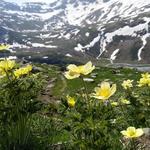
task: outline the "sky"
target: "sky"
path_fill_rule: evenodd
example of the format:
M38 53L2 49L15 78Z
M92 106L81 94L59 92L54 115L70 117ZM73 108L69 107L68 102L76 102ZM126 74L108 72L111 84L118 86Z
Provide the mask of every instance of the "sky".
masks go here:
M57 0L5 0L5 1L18 3L31 2L42 2L51 3Z

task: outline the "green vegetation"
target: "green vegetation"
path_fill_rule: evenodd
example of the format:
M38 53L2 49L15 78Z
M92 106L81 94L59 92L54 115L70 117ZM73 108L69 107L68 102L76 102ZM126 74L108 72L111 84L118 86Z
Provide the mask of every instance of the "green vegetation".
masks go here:
M150 75L145 73L141 79L141 73L133 69L123 68L118 68L96 67L93 71L85 72L81 69L79 75L79 77L71 80L65 78L63 68L56 66L44 64L34 64L31 72L29 65L16 64L14 61L5 60L0 62L0 70L1 76L0 81L1 85L0 90L0 150L57 150L109 150L133 150L148 149L149 144L144 141L147 141L146 136L139 132L129 135L125 137L120 133L129 127L133 127L142 129L149 128L150 124L149 109L150 101L150 86L148 81ZM123 88L122 84L122 82L128 80L130 78L131 86L127 82ZM99 87L98 90L104 92L98 92L94 91L95 87ZM86 78L91 79L92 82L83 80ZM102 90L103 85L104 83L107 88ZM126 85L128 89L123 89ZM136 86L140 83L141 87ZM95 98L100 96L100 99ZM8 65L4 65L5 62ZM138 84L137 81L141 81Z

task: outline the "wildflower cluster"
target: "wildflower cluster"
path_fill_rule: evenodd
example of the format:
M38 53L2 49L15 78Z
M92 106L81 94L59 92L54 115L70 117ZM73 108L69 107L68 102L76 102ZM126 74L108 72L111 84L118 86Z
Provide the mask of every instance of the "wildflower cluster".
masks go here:
M20 68L14 71L14 74L16 78L18 78L24 75L26 75L30 72L32 71L32 66L31 65L27 65L27 66Z
M128 90L121 97L110 101L111 96L113 98L117 90L117 87L115 83L106 82L106 81L101 82L98 86L94 88L94 92L89 94L83 77L79 79L83 81L83 86L85 90L81 90L81 94L78 94L74 97L67 95L67 104L70 109L66 109L65 118L69 119L67 120L67 126L69 121L69 126L70 132L74 138L70 140L72 140L73 147L75 146L80 149L82 146L86 149L92 148L98 148L103 149L105 146L106 150L110 144L113 150L112 144L112 139L108 139L111 137L114 138L117 134L121 133L125 138L129 139L135 139L143 135L144 133L143 129L141 128L136 129L134 126L130 126L131 124L137 126L141 126L141 124L134 120L139 118L135 116L141 114L141 112L133 112L139 103L136 99L135 93L133 93L130 89L134 87L134 80L129 80L131 79L124 80L122 84L120 84L124 90ZM67 67L67 70L64 75L68 80L73 79L90 74L96 67L90 62L86 63L88 64L77 66L72 64ZM138 84L142 86L147 85L149 86L150 75L147 73L142 75L142 77L138 83ZM127 127L127 130L120 131L119 125L126 127ZM121 147L119 144L116 147L114 142L115 149ZM129 147L133 148L133 140ZM118 136L118 142L122 136ZM82 141L78 142L78 138L82 139ZM122 125L121 125L120 120L122 117ZM107 139L107 144L105 144L105 139ZM99 139L103 138L103 142ZM107 123L107 126L103 125ZM103 137L100 135L103 134ZM93 142L91 139L92 136ZM113 131L110 130L113 129ZM115 129L114 127L115 124Z
M0 47L0 51L6 50L9 49L9 45L7 45L1 44Z
M33 143L31 141L32 137L31 130L31 120L32 116L38 109L36 105L38 104L37 97L40 90L41 90L42 84L40 80L40 75L38 74L33 74L31 73L32 69L32 65L27 65L20 68L17 67L21 65L13 60L10 60L6 58L5 59L0 61L0 84L1 82L0 91L0 149L3 150L16 149L21 150L30 149L28 145L29 143ZM4 45L0 45L0 50L4 50L8 48L8 46Z
M6 75L6 73L7 73L15 67L15 61L6 59L0 62L0 75Z
M146 73L141 75L142 76L138 82L138 86L140 87L145 86L150 86L150 74L149 73Z
M128 80L130 79L123 81L122 85L124 89L129 89L134 86L132 84L133 80Z
M16 65L15 61L6 59L2 61L0 61L0 75L3 76L10 74L10 73L17 78L22 77L20 76L26 75L30 72L32 71L32 66L30 65L28 65L24 67L18 69L12 70L14 69Z
M150 73L143 73L139 80L139 73L136 78L124 79L127 77L117 78L116 73L112 81L104 73L103 68L97 69L90 61L83 65L79 65L71 64L67 66L66 71L63 75L59 74L58 76L62 78L62 83L56 82L56 84L59 84L58 89L50 85L46 86L44 91L42 88L43 79L40 75L40 72L33 74L33 68L31 64L21 65L13 60L9 60L6 58L0 62L0 131L0 149L5 150L15 149L16 150L35 150L58 149L64 149L68 150L72 149L79 150L123 150L121 149L137 150L144 146L142 138L145 138L145 128L150 126L149 110L150 102ZM56 93L55 98L53 95L45 95L45 91L49 94L49 86L51 90L60 91L60 98ZM6 45L0 45L0 51L10 47ZM44 77L51 83L47 74ZM50 73L52 70L47 69L45 73ZM86 81L92 77L92 82ZM57 69L57 73L52 75L56 77L58 70ZM65 80L63 76L65 76L67 80ZM112 68L109 68L113 73ZM98 73L101 72L102 76Z

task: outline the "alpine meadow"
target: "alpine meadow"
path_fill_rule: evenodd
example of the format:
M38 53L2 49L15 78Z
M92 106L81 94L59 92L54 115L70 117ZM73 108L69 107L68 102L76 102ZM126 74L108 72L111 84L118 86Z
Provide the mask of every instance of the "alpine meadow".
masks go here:
M150 0L53 0L1 0L0 3L0 150L150 150Z

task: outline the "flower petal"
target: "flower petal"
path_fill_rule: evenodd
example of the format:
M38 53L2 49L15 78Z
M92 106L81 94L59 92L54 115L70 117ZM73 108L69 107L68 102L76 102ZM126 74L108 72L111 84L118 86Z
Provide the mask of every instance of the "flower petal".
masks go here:
M111 92L110 96L112 96L116 91L116 84L113 84L111 88Z
M144 134L144 131L141 129L136 129L136 135L134 136L138 137Z
M71 72L69 71L68 71L64 73L64 76L68 79L72 79L77 78L81 75L80 74Z
M106 90L109 89L110 89L110 83L108 82L102 82L101 84L101 88Z
M89 62L82 66L80 66L82 69L82 72L81 73L85 75L86 75L92 72L95 68L95 66L92 66L92 62L90 60ZM83 67L84 68L82 68L82 67Z
M122 133L121 134L125 136L127 136L127 132L128 131L124 130L120 132Z
M128 127L127 130L127 132L135 132L136 131L135 127Z
M78 67L76 66L77 65L71 64L67 66L67 69L73 72L77 72L78 71Z

